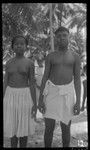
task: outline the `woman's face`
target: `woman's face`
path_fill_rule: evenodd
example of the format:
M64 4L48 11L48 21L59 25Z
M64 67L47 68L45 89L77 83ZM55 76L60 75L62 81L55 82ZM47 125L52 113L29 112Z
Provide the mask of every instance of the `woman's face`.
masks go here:
M17 54L24 54L24 53L26 49L26 42L24 38L22 37L18 37L15 41L13 45L14 52Z

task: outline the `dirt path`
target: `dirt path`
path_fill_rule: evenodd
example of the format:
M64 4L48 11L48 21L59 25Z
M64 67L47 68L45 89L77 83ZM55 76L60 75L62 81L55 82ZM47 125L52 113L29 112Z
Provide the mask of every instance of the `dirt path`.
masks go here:
M43 143L44 139L43 140L44 136L44 131L45 127L43 122L39 123L38 122L35 133L33 136L29 136L28 138L28 142L27 147L38 147L36 148L40 147L44 147L44 141ZM77 144L81 143L81 145L83 140L83 142L85 147L89 146L88 145L88 138L87 133L82 133L80 134L76 134L71 136L71 140L70 147L76 147L80 146ZM62 147L62 142L61 133L60 128L58 133L57 131L58 127L59 128L57 124L56 127L56 128L54 132L52 147ZM4 139L5 148L6 147L10 147L10 140L6 138L7 139Z
M87 136L88 129L86 129L87 127L87 114L84 112L82 113L78 116L75 117L72 122L71 131L72 129L71 133L73 132L73 134L71 134L71 139L70 147L78 147L78 146L83 144L86 148L88 145L88 134ZM44 121L42 120L43 121L39 121L36 126L35 134L33 136L29 136L28 138L28 142L27 147L44 147L44 141L43 143L44 139L43 140L44 136L44 131L45 127L44 125ZM61 128L60 130L59 122L57 122L56 125L54 132L52 147L62 147ZM8 138L4 138L4 147L10 147L10 140Z

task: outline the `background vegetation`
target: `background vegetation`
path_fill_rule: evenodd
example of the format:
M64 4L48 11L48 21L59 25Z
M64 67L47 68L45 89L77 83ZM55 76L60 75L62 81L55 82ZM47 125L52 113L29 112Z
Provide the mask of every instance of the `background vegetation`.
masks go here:
M33 56L33 58L41 58L41 59L48 53L54 50L54 31L60 26L64 26L69 28L70 32L70 40L69 47L73 50L74 50L80 55L82 63L86 63L86 33L87 29L86 22L86 13L87 9L85 3L2 3L2 41L3 59L3 63L4 63L14 55L12 50L11 47L11 41L13 37L17 34L21 34L25 36L28 40L29 43L27 53L26 51L26 56L29 57Z

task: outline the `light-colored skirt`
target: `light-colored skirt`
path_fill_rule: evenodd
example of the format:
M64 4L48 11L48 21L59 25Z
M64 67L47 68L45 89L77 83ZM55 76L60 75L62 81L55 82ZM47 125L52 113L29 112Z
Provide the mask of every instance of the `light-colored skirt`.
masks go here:
M62 121L63 123L68 124L68 123L73 117L73 107L75 103L76 97L75 99L76 95L75 97L74 83L72 82L66 85L54 85L49 79L46 83L46 85L44 91L44 100L46 107L46 111L44 115L44 117L54 119L58 121Z
M35 122L33 118L31 118L31 110L33 103L31 96L30 89L28 87L24 88L13 88L8 86L6 89L6 90L3 103L3 107L4 121L4 136L7 137L11 137L15 135L18 137L28 136L29 135L34 134L35 130Z

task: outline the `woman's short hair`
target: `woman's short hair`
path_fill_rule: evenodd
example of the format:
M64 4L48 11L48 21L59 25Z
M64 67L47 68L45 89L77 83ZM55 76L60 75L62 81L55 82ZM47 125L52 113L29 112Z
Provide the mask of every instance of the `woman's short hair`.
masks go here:
M15 35L17 36L13 37L11 44L12 50L13 48L13 46L16 40L16 39L20 38L24 38L25 39L26 47L28 45L28 41L27 38L21 35Z

